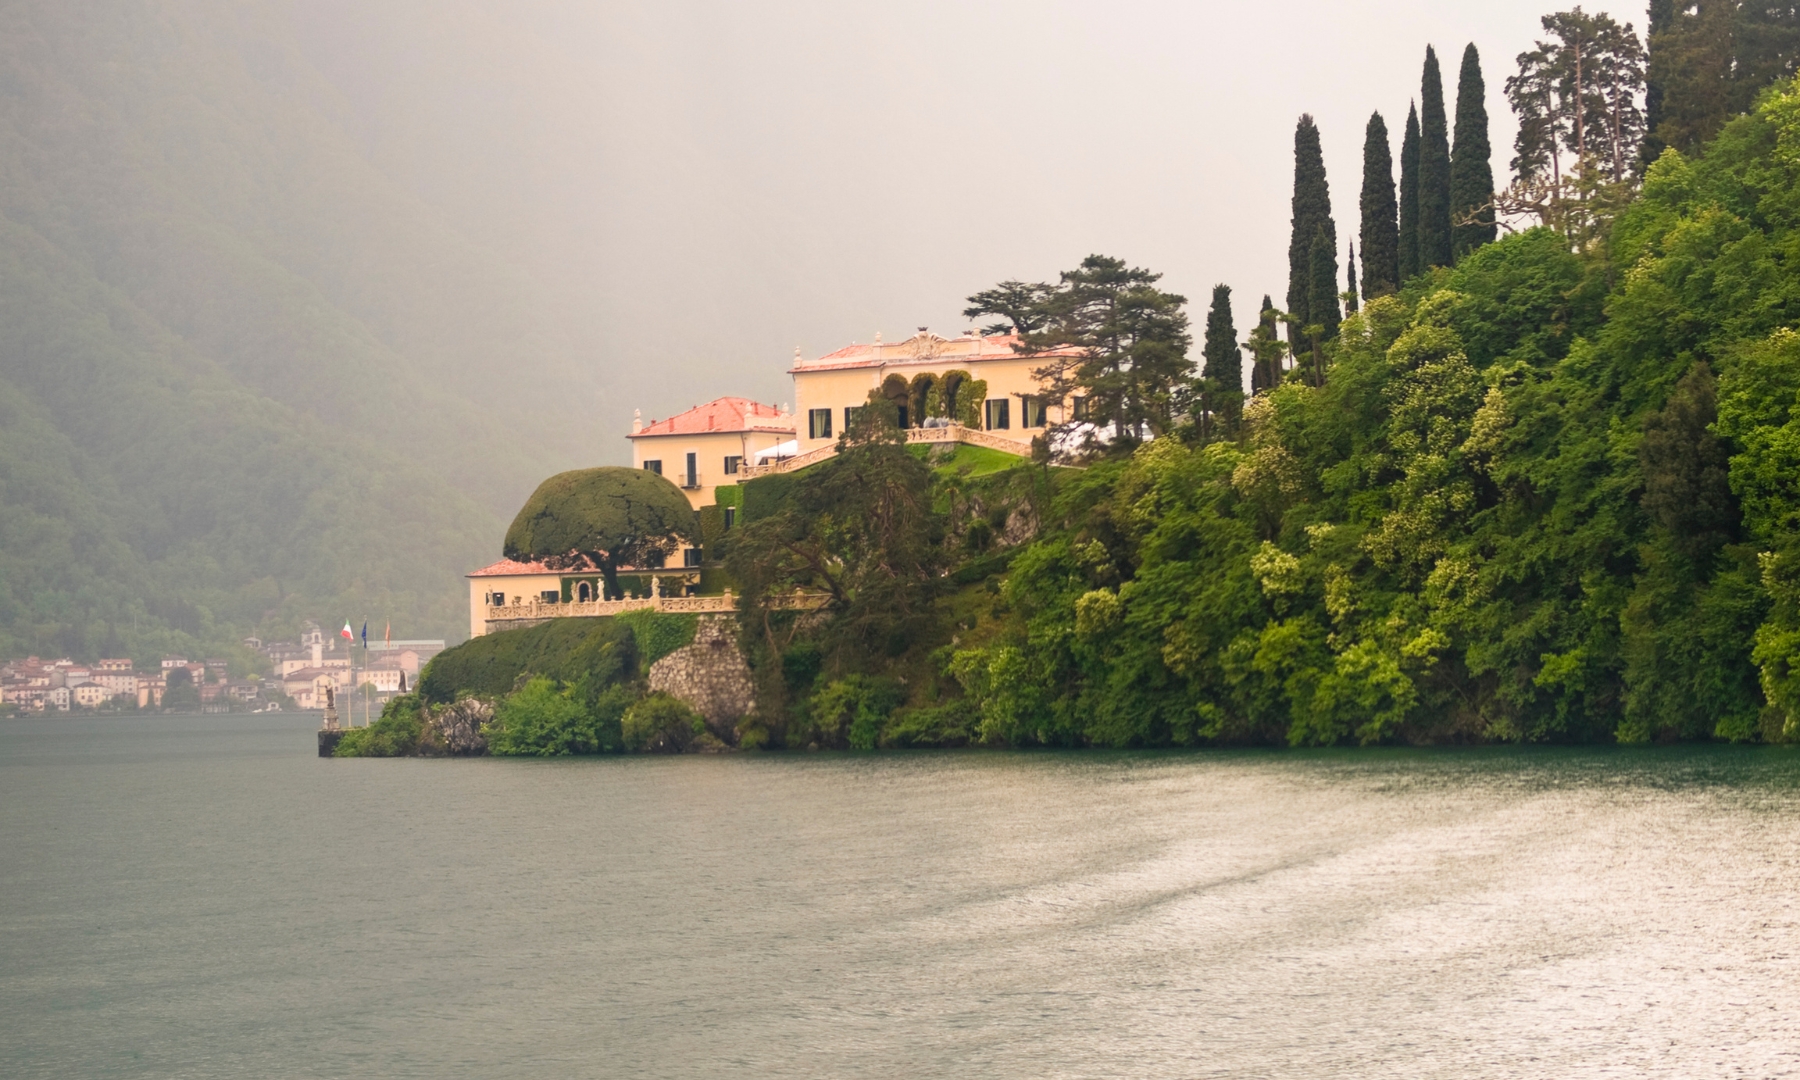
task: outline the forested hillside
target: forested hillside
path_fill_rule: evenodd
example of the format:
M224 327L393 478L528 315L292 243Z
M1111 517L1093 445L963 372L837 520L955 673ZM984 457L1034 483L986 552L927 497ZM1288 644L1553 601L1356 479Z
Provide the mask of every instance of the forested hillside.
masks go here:
M728 563L746 589L744 640L760 675L762 714L746 731L753 744L1145 745L1721 740L1792 741L1800 736L1800 83L1783 79L1691 153L1662 147L1639 180L1630 71L1593 99L1570 74L1574 40L1644 69L1628 28L1575 11L1544 20L1551 36L1509 82L1527 111L1511 192L1537 226L1455 250L1453 228L1481 220L1449 210L1454 168L1428 58L1426 120L1409 128L1396 210L1382 124L1371 122L1362 237L1400 228L1400 287L1365 265L1364 286L1333 296L1328 195L1310 117L1296 132L1294 283L1287 313L1269 304L1246 345L1257 366L1249 398L1226 365L1172 375L1163 357L1187 339L1181 297L1158 291L1156 275L1096 256L1051 284L1008 283L972 298L971 313L1006 314L1039 347L1079 343L1090 358L1070 379L1089 401L1080 471L1039 468L979 482L910 465L895 441L872 428L848 434L840 458L744 500L750 522L731 539ZM830 590L832 618L813 624L755 604L796 585ZM1207 354L1236 340L1220 290L1207 321ZM1606 125L1566 122L1593 104ZM902 529L892 507L928 508Z
M283 634L304 617L389 619L408 636L458 635L462 622L459 574L490 555L507 518L543 474L592 459L581 418L597 398L596 372L576 363L531 282L370 164L348 132L350 107L294 48L283 5L166 0L129 4L63 0L0 5L0 653L140 654L212 646L253 630Z

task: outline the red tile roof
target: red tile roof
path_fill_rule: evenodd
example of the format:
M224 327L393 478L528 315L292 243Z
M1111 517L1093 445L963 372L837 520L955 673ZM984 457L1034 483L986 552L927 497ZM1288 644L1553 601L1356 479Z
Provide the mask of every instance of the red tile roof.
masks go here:
M914 337L894 342L849 345L813 360L802 360L797 356L790 373L865 367L922 364L938 367L1016 359L1024 357L1079 356L1079 349L1065 348L1030 353L1017 351L1018 334L999 335L965 334L952 338L944 338L922 331Z
M777 407L738 397L723 397L666 419L652 422L627 437L642 437L715 433L764 432L793 434L796 430L793 418L782 414Z
M471 578L513 576L540 574L555 574L569 572L553 570L541 562L521 562L506 558L502 559L492 564L464 576Z
M573 567L554 569L540 561L524 562L504 558L490 565L467 574L467 578L482 578L532 575L587 576L603 573L597 566ZM682 566L658 567L640 567L629 565L621 565L616 568L617 573L661 572L665 570L672 574L692 574L695 568Z

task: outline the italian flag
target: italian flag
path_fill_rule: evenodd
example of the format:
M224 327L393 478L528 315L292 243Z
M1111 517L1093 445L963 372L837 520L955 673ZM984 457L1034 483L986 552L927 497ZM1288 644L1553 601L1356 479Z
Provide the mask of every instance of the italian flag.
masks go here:
M341 636L347 640L354 640L354 634L349 623L346 622L341 632Z

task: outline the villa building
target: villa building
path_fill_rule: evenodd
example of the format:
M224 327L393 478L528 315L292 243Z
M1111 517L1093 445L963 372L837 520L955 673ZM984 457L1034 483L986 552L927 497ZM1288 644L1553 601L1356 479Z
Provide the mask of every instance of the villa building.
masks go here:
M853 344L809 361L797 349L791 368L797 410L725 396L648 425L638 416L629 435L633 466L660 474L681 489L696 512L724 501L712 528L733 528L738 499L721 500L719 490L756 476L803 468L834 454L837 440L873 391L893 403L909 443L965 443L1025 456L1050 426L1084 419L1081 398L1047 394L1037 372L1082 360L1075 348L1033 353L1018 352L1018 336L973 331L949 339L920 328L914 336L895 343ZM543 563L503 559L469 574L470 637L553 618L599 615L602 580L597 568L554 570ZM702 549L683 544L665 565L621 569L621 586L634 603L677 596L681 605L700 604ZM293 667L315 672L322 666L316 656ZM721 610L730 610L730 596L722 597Z
M1017 335L986 335L974 330L954 338L945 338L922 328L912 338L892 343L852 344L813 360L803 360L797 350L792 368L799 434L797 451L804 453L832 445L873 390L895 403L902 428L925 428L929 419L940 418L1014 442L1025 455L1033 438L1044 434L1046 426L1078 418L1079 399L1051 400L1034 372L1062 361L1075 362L1081 355L1075 349L1033 354L1017 352Z
M796 429L793 417L774 406L736 397L722 397L674 416L645 425L635 419L631 435L633 466L658 473L682 488L695 510L713 504L716 487L738 483L741 467L755 462L758 455L795 438Z

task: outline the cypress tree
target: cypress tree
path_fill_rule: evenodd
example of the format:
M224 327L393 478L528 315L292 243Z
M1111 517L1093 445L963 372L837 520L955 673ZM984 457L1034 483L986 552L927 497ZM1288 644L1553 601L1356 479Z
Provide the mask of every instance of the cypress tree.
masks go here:
M1282 348L1277 337L1276 312L1270 296L1265 295L1262 301L1257 328L1252 332L1248 345L1252 352L1253 362L1251 377L1251 394L1265 393L1274 386L1279 378Z
M1667 71L1667 65L1662 55L1667 33L1677 14L1674 0L1650 0L1645 40L1648 56L1645 87L1645 108L1644 113L1646 134L1641 147L1639 167L1640 172L1654 162L1666 145L1659 129L1664 118Z
M1453 256L1459 258L1478 247L1494 241L1497 234L1492 198L1494 188L1484 86L1476 44L1470 43L1465 50L1459 77L1453 149L1450 168L1452 218L1458 220L1473 217L1472 223L1453 226Z
M1416 108L1410 105L1402 146L1399 207L1398 284L1403 284L1421 271L1418 241L1418 179L1420 159L1420 129Z
M1428 45L1423 72L1420 108L1420 132L1418 214L1418 240L1421 269L1452 265L1450 168L1448 130L1440 69L1434 50Z
M1241 394L1243 390L1241 352L1237 341L1231 305L1231 289L1227 284L1214 285L1204 333L1202 376L1222 391Z
M1345 301L1345 310L1347 314L1354 313L1359 310L1356 268L1356 255L1353 243L1349 247L1347 267L1347 290L1344 295Z
M1363 176L1360 203L1361 221L1360 240L1363 244L1362 298L1370 299L1395 292L1400 281L1400 234L1396 216L1396 196L1389 136L1382 115L1376 111L1366 126Z
M1309 247L1309 284L1308 295L1309 325L1321 327L1320 341L1330 340L1336 336L1341 318L1338 300L1335 242L1322 225L1315 233L1313 241Z
M1204 330L1202 376L1207 410L1222 417L1226 431L1235 429L1243 401L1242 355L1236 336L1230 297L1232 292L1227 284L1216 284L1213 289L1211 306L1208 313Z
M1311 115L1301 115L1295 134L1295 167L1289 259L1290 275L1287 298L1288 310L1299 322L1290 328L1290 342L1298 353L1302 327L1319 322L1319 317L1312 312L1309 302L1312 283L1311 246L1314 237L1321 229L1326 232L1335 259L1335 226L1331 219L1330 200L1318 129ZM1332 274L1335 283L1335 264Z

